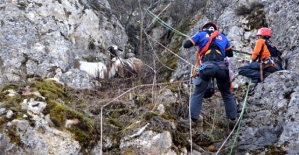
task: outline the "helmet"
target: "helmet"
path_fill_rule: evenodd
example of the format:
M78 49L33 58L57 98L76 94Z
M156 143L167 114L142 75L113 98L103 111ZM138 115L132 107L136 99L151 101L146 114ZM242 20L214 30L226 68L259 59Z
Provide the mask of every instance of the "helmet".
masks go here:
M257 33L258 37L260 35L261 36L265 36L272 37L272 33L270 29L265 27L261 28L260 28Z
M216 30L217 30L217 28L216 24L215 24L212 22L208 22L206 23L202 26L201 30L207 29L208 31L212 30L213 27L213 31Z

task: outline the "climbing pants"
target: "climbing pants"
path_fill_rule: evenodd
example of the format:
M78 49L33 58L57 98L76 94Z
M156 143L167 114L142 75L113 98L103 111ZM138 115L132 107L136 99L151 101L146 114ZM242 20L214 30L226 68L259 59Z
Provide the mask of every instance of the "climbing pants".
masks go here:
M227 117L231 119L235 119L237 116L237 109L235 101L233 95L230 90L230 81L229 77L228 66L222 61L218 62L212 61L208 61L203 64L206 65L205 69L201 70L199 74L196 78L194 82L195 87L191 99L191 118L194 119L198 119L201 111L202 105L203 97L208 86L208 81L209 81L212 76L216 79L218 88L221 93L221 94L224 104Z

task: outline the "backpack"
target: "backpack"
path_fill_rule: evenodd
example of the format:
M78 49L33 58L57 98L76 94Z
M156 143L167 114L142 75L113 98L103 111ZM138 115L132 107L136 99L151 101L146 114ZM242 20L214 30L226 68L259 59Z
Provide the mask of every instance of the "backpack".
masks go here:
M282 52L278 50L276 46L274 46L270 40L266 40L264 45L262 47L260 53L257 57L257 61L260 62L261 62L261 58L260 60L263 50L264 46L268 46L266 45L266 42L268 42L267 44L269 44L271 45L267 47L271 55L271 57L275 58L274 59L274 62L279 64L281 68L283 68L282 63L282 57L281 59Z

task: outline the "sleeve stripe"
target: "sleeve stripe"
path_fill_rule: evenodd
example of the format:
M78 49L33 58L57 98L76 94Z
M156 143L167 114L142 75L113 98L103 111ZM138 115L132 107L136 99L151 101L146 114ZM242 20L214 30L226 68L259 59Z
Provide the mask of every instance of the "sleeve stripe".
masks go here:
M192 42L193 46L195 45L195 42L190 38L189 40Z
M225 49L226 51L231 49L233 47L231 46Z

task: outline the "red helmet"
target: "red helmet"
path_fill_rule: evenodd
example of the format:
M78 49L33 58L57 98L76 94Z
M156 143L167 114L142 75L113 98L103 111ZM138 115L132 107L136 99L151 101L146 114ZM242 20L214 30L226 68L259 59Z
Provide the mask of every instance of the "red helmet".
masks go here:
M204 24L201 29L202 31L206 26L210 26L214 27L215 30L217 30L217 28L216 24L215 24L212 22L208 22Z
M265 27L261 28L260 28L257 33L257 35L264 36L272 37L272 33L270 29Z

